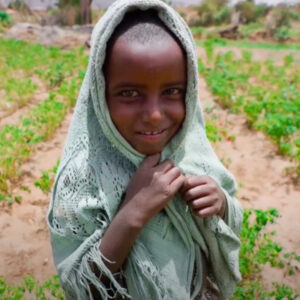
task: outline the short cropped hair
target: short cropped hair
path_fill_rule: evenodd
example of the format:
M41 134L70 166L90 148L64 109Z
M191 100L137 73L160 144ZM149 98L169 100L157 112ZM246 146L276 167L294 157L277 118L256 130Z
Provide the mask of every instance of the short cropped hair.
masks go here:
M136 42L142 45L147 45L153 42L165 39L175 39L177 40L173 34L160 19L157 14L157 11L152 9L144 11L138 10L132 11L127 13L121 23L118 25L111 38L112 43L119 38L123 40L131 43Z
M111 52L111 49L114 44L119 38L123 41L131 43L137 43L141 45L149 45L154 42L158 42L162 40L175 40L182 50L183 48L177 37L172 33L159 17L156 10L151 9L144 11L140 10L136 10L132 11L126 13L122 21L116 28L109 40L107 46L106 53L108 57Z
M106 73L111 51L114 44L119 38L123 41L131 43L137 43L143 45L150 46L154 42L158 42L162 40L168 41L169 40L175 40L182 50L184 51L182 45L177 38L163 22L159 17L156 10L151 9L144 11L140 10L136 10L132 11L126 13L122 21L116 28L109 40L107 44L106 51L106 58L104 63L103 68L104 73Z

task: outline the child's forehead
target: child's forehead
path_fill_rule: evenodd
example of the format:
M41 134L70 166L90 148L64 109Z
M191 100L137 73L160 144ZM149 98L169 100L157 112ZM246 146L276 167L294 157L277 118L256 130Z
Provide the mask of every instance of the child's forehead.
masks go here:
M144 45L134 44L120 41L116 42L109 55L110 57L105 64L104 71L104 75L111 86L119 87L133 84L146 87L154 87L170 85L175 82L180 83L186 83L186 59L182 50L174 40L168 41L164 41L165 45L159 44L153 44L151 48Z
M158 40L151 44L151 48L147 45L140 44L139 42L131 42L124 40L120 37L115 43L108 54L110 58L109 61L127 64L129 68L135 65L145 65L149 68L150 67L156 68L154 67L161 65L166 60L172 60L173 63L179 63L183 60L185 60L185 53L175 40L171 38L170 39Z

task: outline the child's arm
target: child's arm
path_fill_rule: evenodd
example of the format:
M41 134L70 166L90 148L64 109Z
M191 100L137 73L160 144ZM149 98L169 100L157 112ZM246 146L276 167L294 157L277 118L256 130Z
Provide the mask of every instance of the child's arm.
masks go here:
M146 158L141 165L132 178L127 189L125 199L119 211L113 220L102 238L99 249L103 256L112 262L106 262L107 267L114 273L122 266L140 232L149 220L165 207L165 206L173 197L181 187L184 181L184 177L181 173L179 168L175 167L171 161L167 160L159 164L160 155L156 154Z

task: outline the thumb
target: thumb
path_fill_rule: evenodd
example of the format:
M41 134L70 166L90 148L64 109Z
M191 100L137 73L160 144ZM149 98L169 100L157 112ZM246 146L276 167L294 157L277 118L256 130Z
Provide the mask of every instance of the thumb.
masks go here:
M142 167L143 166L148 168L157 166L159 164L161 155L160 153L155 153L157 154L150 155L146 157L142 163Z
M192 176L189 175L185 175L183 184L181 188L181 192L182 194L186 192L185 191L189 189L188 179Z

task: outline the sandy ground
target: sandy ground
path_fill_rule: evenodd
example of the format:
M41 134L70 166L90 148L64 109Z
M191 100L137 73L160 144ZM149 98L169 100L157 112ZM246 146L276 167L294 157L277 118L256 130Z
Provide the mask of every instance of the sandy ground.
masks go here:
M299 232L300 224L300 187L295 185L283 172L284 168L291 165L288 160L276 155L276 147L261 133L249 131L244 117L230 114L216 106L213 113L217 116L220 125L228 129L236 138L233 142L223 141L214 146L220 158L230 158L231 162L228 167L236 177L237 181L243 185L238 192L238 196L244 207L263 208L275 207L279 209L281 216L273 227L277 232L276 239L284 245L286 252L294 251L299 252L300 246L300 236ZM27 185L32 192L15 191L23 197L21 204L14 203L11 207L0 208L0 275L4 275L9 283L20 283L24 274L32 274L38 279L42 281L55 273L45 216L48 210L49 196L45 195L33 185L34 180L40 177L42 171L52 168L60 157L71 116L68 115L62 125L51 140L40 144L35 153L22 168L24 175L20 185ZM277 272L266 269L263 274L264 282L269 285L274 280L287 283L296 288L300 288L300 273L293 277L283 278L282 269ZM204 107L214 105L213 98L208 91L204 81L200 79L201 100Z
M49 141L39 144L37 150L27 163L23 165L22 171L24 175L20 186L23 185L29 187L31 193L16 189L15 193L22 196L22 204L15 203L10 207L2 208L0 214L0 242L1 246L0 251L0 275L4 275L9 283L18 283L22 282L22 276L26 274L32 274L39 280L44 281L56 272L52 258L48 232L45 219L49 203L49 196L45 195L42 191L34 186L33 182L40 177L43 171L51 169L57 162L60 157L71 118L71 114L66 116L62 125L57 131L54 137Z

